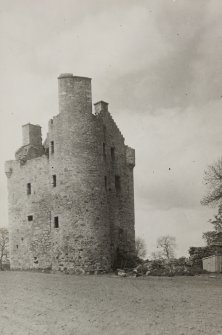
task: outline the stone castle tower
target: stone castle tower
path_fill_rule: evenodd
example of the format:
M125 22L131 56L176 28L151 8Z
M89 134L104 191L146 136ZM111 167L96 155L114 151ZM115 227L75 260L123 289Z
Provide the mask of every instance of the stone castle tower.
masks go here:
M8 183L10 250L11 269L51 269L65 271L81 272L99 270L110 270L118 254L134 254L135 250L133 169L135 165L135 151L124 144L124 139L108 110L108 103L101 101L95 104L95 114L92 113L91 78L74 76L70 74L63 74L58 77L59 93L59 114L49 121L47 138L42 145L41 129L39 125L27 124L22 127L23 135L23 145L16 151L15 160L7 161L5 167Z

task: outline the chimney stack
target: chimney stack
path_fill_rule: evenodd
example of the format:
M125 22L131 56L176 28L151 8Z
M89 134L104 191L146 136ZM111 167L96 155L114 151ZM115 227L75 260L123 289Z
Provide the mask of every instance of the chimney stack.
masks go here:
M30 145L38 146L42 146L42 141L41 126L28 123L28 124L22 126L23 144L23 146Z

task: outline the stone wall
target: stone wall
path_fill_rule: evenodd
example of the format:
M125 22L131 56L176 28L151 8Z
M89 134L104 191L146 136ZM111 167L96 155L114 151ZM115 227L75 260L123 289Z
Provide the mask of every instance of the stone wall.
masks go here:
M21 165L19 161L9 161L6 165L6 172L10 171L11 174L8 178L9 217L10 251L10 264L12 269L51 268L51 242L50 233L51 229L50 210L50 201L51 199L49 191L48 174L48 160L46 156L42 156L31 160L27 160L26 163ZM27 194L27 184L31 184L31 194Z
M135 254L134 203L134 194L133 171L135 164L135 151L124 144L125 140L108 110L108 104L102 101L95 104L95 114L97 119L101 124L103 132L99 142L103 144L103 174L107 179L106 196L109 208L109 216L111 236L111 247L112 263L114 262L118 251L123 254Z
M43 147L40 140L39 126L28 125L25 136L26 140L17 152L15 161L6 162L6 174L8 178L11 262L12 268L28 269L33 268L46 268L50 267L56 270L75 272L84 272L98 270L110 270L118 252L134 254L135 249L133 175L133 170L135 163L135 154L134 150L126 146L122 135L108 110L108 104L102 101L95 105L95 114L92 113L91 84L91 79L83 77L76 77L70 74L59 75L59 114L49 121L47 138ZM31 194L27 194L27 184L31 184ZM33 216L32 221L28 221L28 217ZM33 137L34 131L38 139Z

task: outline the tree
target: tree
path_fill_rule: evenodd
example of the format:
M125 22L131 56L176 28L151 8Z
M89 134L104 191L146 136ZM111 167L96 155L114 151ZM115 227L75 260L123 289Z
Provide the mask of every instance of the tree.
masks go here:
M166 235L168 236L163 236L158 238L157 241L157 248L160 249L160 255L165 259L170 260L174 258L175 258L176 240L176 238L172 236Z
M205 241L206 241L207 245L211 245L212 243L217 241L217 242L221 241L222 243L222 206L220 205L218 210L218 214L215 215L214 218L209 220L209 222L213 225L213 229L212 231L204 232L202 236Z
M222 156L213 164L208 166L208 167L204 172L204 181L208 189L206 194L203 198L201 202L202 205L210 205L214 206L219 205L217 216L216 214L213 219L208 221L213 225L213 230L203 233L202 237L206 241L207 245L210 245L217 240L221 239L222 227Z
M207 193L203 198L201 202L202 205L217 205L222 203L222 157L221 157L213 164L208 166L208 167L204 172L204 182L207 187L208 188Z
M146 254L146 244L144 239L140 237L137 237L135 241L136 256L140 258L145 258Z
M214 216L214 218L208 221L213 225L215 231L218 232L222 232L222 206L220 205L218 210L218 214Z
M161 251L154 251L153 253L152 251L151 258L153 260L163 260L163 255Z
M8 259L9 238L9 234L7 229L5 228L0 228L0 270L3 270L3 265L4 261L7 261Z
M207 242L205 243L209 246L217 239L218 233L216 231L207 231L209 232L204 232L202 236L202 238Z

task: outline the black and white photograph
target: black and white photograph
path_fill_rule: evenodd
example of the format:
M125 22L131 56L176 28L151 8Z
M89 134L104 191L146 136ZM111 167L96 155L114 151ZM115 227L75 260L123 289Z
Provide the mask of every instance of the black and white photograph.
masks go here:
M0 0L0 215L0 335L222 335L222 61L222 1L218 0Z

